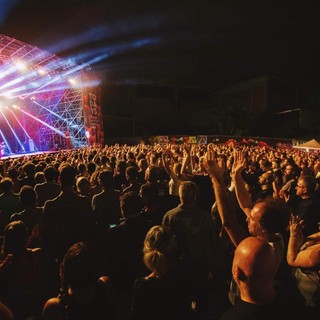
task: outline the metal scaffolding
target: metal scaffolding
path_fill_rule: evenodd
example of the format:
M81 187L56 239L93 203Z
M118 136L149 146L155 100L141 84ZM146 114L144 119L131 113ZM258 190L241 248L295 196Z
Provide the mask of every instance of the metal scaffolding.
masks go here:
M19 118L21 123L25 130L18 130L19 125L15 124L16 134L15 138L22 141L31 140L36 151L43 151L57 148L80 147L87 145L86 131L84 123L83 102L83 95L81 81L83 70L69 60L65 60L55 55L15 39L0 34L0 103L2 97L10 96L11 101L18 101L19 109L13 109L15 119ZM28 70L22 74L14 67L14 63L20 59L28 64ZM77 77L80 82L75 86L69 83L70 76ZM0 113L0 124L3 120ZM6 121L12 119L8 115ZM70 141L66 143L66 137Z

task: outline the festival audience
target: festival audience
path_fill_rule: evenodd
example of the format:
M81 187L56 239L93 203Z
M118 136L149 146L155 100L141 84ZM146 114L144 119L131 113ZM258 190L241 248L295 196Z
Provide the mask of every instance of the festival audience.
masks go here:
M31 155L0 161L1 176L0 185L0 212L2 231L12 223L26 223L27 237L30 229L36 229L37 240L32 244L25 242L25 249L41 253L46 265L51 264L51 295L54 306L42 309L46 319L58 317L65 319L70 315L62 310L70 308L65 302L65 293L58 298L57 273L68 249L77 242L88 242L98 246L102 261L107 262L103 274L110 274L115 291L118 306L122 307L120 318L126 320L148 312L148 317L162 300L166 311L173 302L184 304L183 308L168 312L165 317L180 319L186 313L196 320L217 320L223 314L222 319L241 318L241 308L262 319L261 310L267 310L265 315L271 314L283 294L293 306L300 306L306 318L318 312L316 287L319 264L316 258L317 252L319 212L319 153L276 147L213 144L203 145L179 143L163 145L116 145L82 148L78 150L60 150L56 153ZM39 303L35 311L30 311L34 304L16 309L22 297L8 285L12 277L2 277L11 264L11 254L3 255L0 265L1 291L7 294L0 296L0 313L4 312L4 317L18 319L25 315L39 317ZM176 243L176 254L171 255L155 242L158 236L148 240L152 244L149 257L164 259L168 264L163 274L155 264L156 260L144 259L146 266L142 265L143 238L151 226L161 227L162 223L169 227ZM254 271L256 255L263 257L270 245L275 255L276 273L266 271L265 291L257 285L257 281L239 261L245 258L243 248L253 248L248 258ZM91 291L79 290L75 287L66 291L71 292L72 317L82 312L84 307L76 298ZM42 210L36 206L43 207L43 221L38 229L31 227L36 221L34 213ZM171 302L159 293L176 290ZM35 173L40 176L45 175L46 181L35 185ZM293 213L296 224L288 224L289 210ZM19 263L28 271L28 260L23 258ZM257 297L270 297L270 305L263 299L257 304ZM92 201L83 198L89 191L92 196ZM45 293L36 295L41 300L49 296ZM183 285L191 295L185 292L179 297ZM132 315L129 302L133 293ZM200 216L202 222L198 224L193 220ZM168 231L156 231L160 237ZM86 178L76 180L77 173ZM24 285L32 278L28 273ZM188 189L190 193L190 204L186 196ZM196 274L202 279L195 284ZM270 289L270 282L274 285L275 293ZM85 188L81 188L80 181L85 181ZM205 297L203 288L211 293ZM213 277L208 281L209 268ZM97 303L89 299L94 309ZM134 263L143 267L135 270ZM170 281L178 287L173 290ZM118 189L114 190L114 178ZM124 282L127 291L121 289ZM188 305L183 299L188 296ZM17 298L17 305L11 304ZM225 312L232 305L232 311ZM3 234L1 244L6 239ZM155 296L159 301L151 301ZM282 307L287 304L281 300Z

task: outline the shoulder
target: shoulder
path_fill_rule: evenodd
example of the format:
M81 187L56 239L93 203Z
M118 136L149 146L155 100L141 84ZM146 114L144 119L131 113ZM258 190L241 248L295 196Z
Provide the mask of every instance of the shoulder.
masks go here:
M47 320L45 319L56 320L63 320L64 318L64 316L62 312L63 309L61 307L61 302L60 298L56 297L48 300L47 301L44 306L43 308L42 315L42 319Z
M37 189L43 188L47 183L45 182L40 183L36 184L34 188Z
M22 212L18 212L20 213L15 213L11 215L10 220L11 221L15 221L22 220L23 216Z
M10 309L4 304L0 301L0 319L7 320L14 320L14 316Z
M44 209L46 209L46 208L51 206L55 204L56 203L58 198L59 198L59 196L57 197L56 198L47 200L44 205Z
M177 207L172 209L171 209L165 213L164 217L167 217L165 218L176 216L180 211L181 210Z

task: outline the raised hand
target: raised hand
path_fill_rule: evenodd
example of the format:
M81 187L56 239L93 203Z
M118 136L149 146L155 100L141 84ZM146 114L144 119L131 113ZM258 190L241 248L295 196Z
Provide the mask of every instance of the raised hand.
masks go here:
M243 171L246 165L246 161L245 154L243 151L236 151L238 150L234 151L234 161L232 166L232 170L231 171L233 175L240 173Z
M302 230L303 226L303 219L302 221L299 217L292 215L291 215L289 223L290 233L290 238L294 238L294 240L302 245L304 238Z
M220 159L218 163L215 153L212 149L209 149L206 153L204 159L204 166L209 175L213 178L222 179L223 179L224 174L225 170L225 163L223 159Z

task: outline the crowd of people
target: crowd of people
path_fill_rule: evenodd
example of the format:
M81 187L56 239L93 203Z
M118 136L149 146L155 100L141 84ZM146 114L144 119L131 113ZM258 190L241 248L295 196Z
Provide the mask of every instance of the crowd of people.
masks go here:
M212 144L201 145L181 143L164 145L152 144L98 146L11 158L0 159L0 319L31 320L115 319L124 320L147 319L183 319L200 320L253 319L260 320L276 318L283 313L293 319L317 319L320 315L320 153L282 147Z

